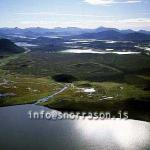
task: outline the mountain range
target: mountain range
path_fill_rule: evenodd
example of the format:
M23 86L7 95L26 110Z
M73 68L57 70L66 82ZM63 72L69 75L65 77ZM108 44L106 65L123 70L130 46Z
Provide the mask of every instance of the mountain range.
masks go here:
M109 40L124 41L149 41L150 39L150 35L148 34L137 32L130 32L128 33L120 32L113 30L107 30L109 31L104 31L96 33L87 33L71 37L77 39L92 39L105 40Z
M36 35L37 34L42 34L59 35L77 35L85 33L94 33L106 31L112 31L110 30L116 31L122 33L132 33L136 31L130 29L124 30L120 30L115 28L111 28L101 27L94 29L87 29L83 28L71 27L64 28L58 27L51 29L46 28L36 27L27 28L23 29L17 27L15 28L0 28L0 34L16 34L20 35L25 34L30 34L32 33ZM149 34L150 34L150 31L142 30L140 30L136 32L140 33Z
M8 38L9 36L18 38L19 36L22 38L34 37L34 38L47 36L48 37L66 37L66 36L70 38L81 38L86 39L91 38L89 39L95 38L93 39L108 40L116 40L139 41L150 40L150 31L143 30L135 31L130 29L126 30L120 30L115 28L111 28L101 27L94 29L86 29L74 27L62 28L59 27L51 29L36 27L22 29L17 27L15 28L0 28L0 37L3 37Z

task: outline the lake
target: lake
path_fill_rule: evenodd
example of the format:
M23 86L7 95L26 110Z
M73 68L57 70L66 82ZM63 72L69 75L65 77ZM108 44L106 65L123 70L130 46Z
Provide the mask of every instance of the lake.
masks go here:
M125 51L98 51L90 49L68 49L61 52L68 53L85 53L100 54L111 54L109 53L122 55L129 54L140 54L140 52ZM107 49L105 50L109 50L111 49Z
M58 121L50 120L34 120L29 118L28 111L30 110L34 111L38 111L38 112L42 110L54 112L55 111L41 106L33 105L19 105L21 106L0 107L0 149L5 150L61 150L59 149L66 150L142 150L150 148L150 123L146 122L131 120L104 120L106 121L98 120L87 120L89 119L81 120L56 120Z
M18 42L14 43L18 46L29 47L34 47L38 46L38 45L26 43L27 42Z

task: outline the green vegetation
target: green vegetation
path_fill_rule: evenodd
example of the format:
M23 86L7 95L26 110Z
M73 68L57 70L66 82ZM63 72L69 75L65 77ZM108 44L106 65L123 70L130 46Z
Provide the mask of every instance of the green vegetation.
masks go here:
M140 88L149 88L150 80L147 80L150 74L149 69L150 71L150 57L146 55L123 55L107 54L103 55L91 54L74 54L54 53L34 52L29 54L23 55L14 61L12 60L1 68L4 70L9 70L9 72L14 73L30 75L33 75L37 77L52 77L57 80L55 77L59 75L66 75L70 77L74 80L82 81L101 82L107 81L108 82L126 83L129 84L134 85Z
M35 52L23 56L18 59L14 61L12 61L3 67L3 69L8 70L12 72L16 72L22 74L27 74L39 76L52 76L58 74L69 74L75 77L79 80L98 81L110 81L118 80L116 81L122 80L124 79L124 75L129 74L142 74L142 73L146 74L149 72L150 66L150 61L149 56L145 55L122 55L108 54L104 55L90 54L75 54L53 53Z
M0 60L0 101L0 106L3 106L21 104L33 103L35 102L39 99L47 96L51 94L56 93L54 92L60 89L58 88L62 88L62 85L53 81L52 79L48 78L38 78L34 76L22 75L21 75L14 73L10 73L9 70L2 70L2 67L8 63L10 61L14 61L18 58L22 56L24 56L24 54L16 54L11 56L1 59L3 60ZM8 93L8 96L4 96L5 94L7 95Z
M7 62L2 64L0 73L6 76L2 75L1 79L1 83L3 83L4 79L8 81L8 87L3 86L5 85L0 85L0 93L14 93L17 95L9 97L1 98L0 105L10 105L28 103L32 103L36 101L41 98L45 97L54 93L58 91L64 86L64 82L72 82L72 84L68 84L69 88L61 93L55 96L47 102L40 104L42 105L60 110L89 111L110 111L114 113L121 110L129 111L129 117L131 118L143 120L150 120L150 110L149 112L150 104L150 93L149 89L150 81L150 57L146 55L123 55L107 54L103 55L91 54L73 54L38 52L33 52L21 55L15 59L9 59L9 61L1 61L3 62ZM84 88L90 89L91 88L95 90L95 92L84 92ZM61 84L58 82L62 82Z
M14 94L11 96L1 97L0 100L0 106L5 105L13 105L20 104L33 103L37 101L39 99L47 96L59 90L62 86L59 84L49 79L43 78L37 78L29 76L12 75L6 77L1 80L0 87L0 93L2 94L9 93Z
M17 54L5 56L3 59L0 59L0 67L4 66L5 65L11 61L12 59L12 61L17 59L18 58L22 55L23 55L22 52L21 54Z
M149 115L150 115L149 109L150 107L150 103L149 99L150 97L150 93L149 91L145 91L132 85L127 84L125 83L103 82L100 83L96 82L91 82L84 81L80 82L76 82L75 85L70 86L70 88L62 93L54 97L49 101L43 104L43 105L48 107L53 108L60 110L71 111L108 111L116 115L119 110L121 110L128 111L129 115L130 119L131 118L150 121ZM94 88L96 92L92 93L86 93L80 89L82 89L83 88Z
M68 103L76 103L76 101L79 105L75 108L74 105L70 105L74 108L77 109L82 110L82 109L89 110L89 107L86 107L86 105L80 108L80 102L86 103L86 101L88 106L88 102L90 102L94 105L90 105L90 109L96 109L92 106L99 103L100 104L104 102L106 102L106 104L110 102L111 103L119 101L123 101L129 99L141 100L141 98L145 97L146 100L146 98L148 99L150 95L150 93L147 91L142 90L132 85L129 85L125 83L123 83L103 82L99 83L95 82L90 82L84 81L86 82L81 81L83 82L76 82L75 85L70 86L70 88L64 92L58 95L48 102L44 104L47 105L52 105L50 106L56 105L57 108L64 108L67 109L66 105L68 101ZM92 93L86 93L83 91L79 89L82 88L94 88L96 92ZM91 85L86 87L83 85L89 85L87 84ZM60 100L61 102L62 107L60 105ZM108 97L108 101L107 99ZM110 97L110 101L109 99Z

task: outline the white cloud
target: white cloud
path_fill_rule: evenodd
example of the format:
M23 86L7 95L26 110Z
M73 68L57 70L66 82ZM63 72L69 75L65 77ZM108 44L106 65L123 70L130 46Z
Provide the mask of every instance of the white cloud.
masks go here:
M68 17L66 16L71 17L87 17L90 18L88 17L95 18L114 18L114 16L108 16L100 15L96 15L92 14L94 15L90 14L92 15L86 14L78 14L64 13L57 13L43 12L24 12L26 13L22 12L19 12L15 14L20 15L25 16L23 15L32 16L48 16L46 17L51 16L59 16L57 17L62 16Z
M129 4L134 3L138 3L142 1L140 0L83 0L86 2L93 5L108 5L120 3L131 3Z
M93 5L105 5L110 4L114 2L114 0L85 0L85 2L86 2Z
M122 20L122 22L129 23L150 23L150 18L136 18L134 19L130 19Z
M58 22L60 21L26 21L20 22L20 26L23 27L38 27L36 26L49 28L60 27L70 27L91 28L96 28L100 26L110 27L122 29L140 29L146 29L150 30L150 18L133 18L133 19L115 20L109 20L93 21L89 21L89 20L81 22L80 20L74 21Z

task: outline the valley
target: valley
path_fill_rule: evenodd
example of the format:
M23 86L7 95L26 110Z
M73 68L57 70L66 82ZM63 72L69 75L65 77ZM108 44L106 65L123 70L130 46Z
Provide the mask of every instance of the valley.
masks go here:
M0 150L150 150L150 8L150 0L42 0L1 0L0 5L1 10L0 27Z
M149 114L150 100L149 102L150 94L150 72L149 41L127 41L113 40L85 39L75 39L70 36L65 37L39 37L35 38L31 37L16 37L11 39L20 49L24 49L24 52L11 54L9 53L0 59L0 106L27 104L36 104L63 111L111 111L114 115L120 110L128 111L129 115L129 118L147 121L150 121Z

